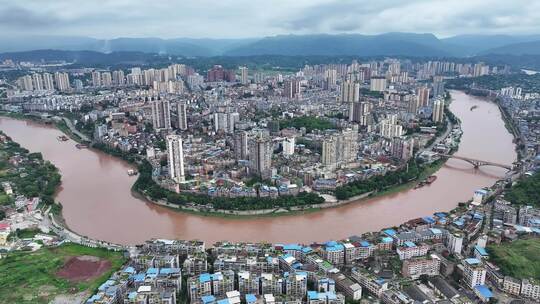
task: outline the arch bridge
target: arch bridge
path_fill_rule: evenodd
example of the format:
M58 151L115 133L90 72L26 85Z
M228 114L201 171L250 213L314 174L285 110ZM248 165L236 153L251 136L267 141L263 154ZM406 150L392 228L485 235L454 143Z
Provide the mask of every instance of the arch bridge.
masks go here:
M438 153L438 156L445 158L450 158L462 160L467 162L471 164L476 168L478 168L482 166L490 166L499 167L510 171L514 168L510 165L502 164L494 162L487 161L481 160L465 157L455 155L451 155Z

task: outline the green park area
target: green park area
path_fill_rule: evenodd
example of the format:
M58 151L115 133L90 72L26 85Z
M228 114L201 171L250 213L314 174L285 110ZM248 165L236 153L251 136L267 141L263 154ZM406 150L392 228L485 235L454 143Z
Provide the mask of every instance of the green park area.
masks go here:
M505 198L509 201L515 204L522 205L530 205L540 207L540 174L537 173L529 177L525 177L521 179L506 193Z
M303 127L306 128L306 132L310 132L314 130L321 130L334 129L335 127L328 119L311 116L300 116L296 117L287 119L280 121L280 127L283 128L291 128L291 127L299 129Z
M65 244L58 247L42 248L33 252L16 252L10 253L0 260L0 303L48 303L59 296L72 296L80 293L83 299L87 297L115 271L121 267L125 260L122 253L98 248L91 248L73 244Z
M515 278L521 279L540 278L540 239L536 238L529 239L522 239L512 242L489 246L487 249L490 256L491 261L501 268L501 272L505 275L511 276Z

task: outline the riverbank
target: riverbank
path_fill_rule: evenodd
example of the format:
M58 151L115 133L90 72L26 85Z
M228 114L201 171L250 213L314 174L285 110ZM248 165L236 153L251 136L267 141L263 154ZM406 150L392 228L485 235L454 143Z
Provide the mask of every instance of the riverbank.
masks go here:
M29 120L38 123L42 123L48 125L53 125L67 136L78 143L87 143L88 139L82 138L74 132L73 132L71 127L67 123L65 118L59 116L59 120L53 118L55 117L50 118L46 118L38 116L12 112L0 111L0 116L3 116L16 119L23 120Z
M368 199L373 199L395 194L399 192L413 189L417 185L419 181L423 180L437 172L445 163L445 161L439 161L427 167L422 171L417 179L398 185L394 186L379 192L372 191L343 200L339 200L335 202L328 202L316 205L293 207L289 209L280 208L253 210L231 210L213 209L190 206L185 206L171 203L165 200L154 200L143 193L133 190L133 194L141 198L150 203L165 207L172 210L196 215L227 218L238 219L260 218L269 217L290 216L314 213L327 209L335 208L350 204L360 203Z
M197 215L230 218L244 218L275 217L291 215L298 215L312 213L326 209L335 208L354 203L360 203L368 199L378 198L404 191L414 188L418 183L436 172L444 165L445 161L440 160L433 165L421 166L422 170L414 180L410 180L401 184L392 185L382 190L369 191L346 199L341 199L312 204L306 204L291 206L250 210L218 209L210 208L193 203L184 204L172 203L166 200L153 198L135 185L142 179L143 174L139 174L132 188L132 195L137 194L147 202L162 206L172 210L184 212ZM35 116L25 115L18 113L6 116L18 119L31 119L36 122L41 123L46 123L55 122L56 128L77 142L84 142L89 139L84 140L74 132L68 125L65 118L47 121ZM123 153L112 153L117 151L105 148L97 145L96 149L100 151L121 159L131 164L136 164L135 159ZM64 219L61 212L61 204L59 208L55 208L55 216L59 222L65 223ZM449 121L447 125L454 126Z
M233 218L228 216L206 216L189 212L181 212L146 202L131 194L130 189L137 177L125 174L131 167L128 163L94 149L77 149L72 141L67 144L56 139L63 134L58 129L8 118L0 118L0 129L32 151L40 152L60 169L64 182L55 199L63 204L62 213L70 230L93 239L124 245L138 244L152 238L186 239L200 239L210 244L222 240L241 242L265 241L270 242L319 242L347 237L398 225L411 219L430 215L436 212L446 212L455 208L459 203L468 201L475 190L493 185L497 180L504 177L504 172L498 168L484 167L475 171L468 163L450 158L437 172L437 181L420 189L378 194L363 199L362 203L345 205L312 212L307 211L279 216ZM466 95L461 92L452 92L453 101L449 109L461 120L462 136L457 155L503 163L512 163L515 158L512 136L507 132L495 104ZM476 110L470 111L471 105L479 105Z

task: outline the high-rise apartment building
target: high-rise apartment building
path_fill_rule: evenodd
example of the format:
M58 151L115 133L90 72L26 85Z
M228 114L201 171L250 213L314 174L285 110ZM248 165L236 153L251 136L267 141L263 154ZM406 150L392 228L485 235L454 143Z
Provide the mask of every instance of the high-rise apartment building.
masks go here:
M230 70L225 69L220 65L214 65L214 67L207 72L207 81L210 82L217 82L221 81L234 82L236 78L235 72Z
M325 70L325 79L329 87L330 86L335 86L337 82L337 76L338 74L336 69L327 69L329 70Z
M54 90L54 83L53 76L49 73L44 73L43 76L43 85L44 89L50 91Z
M445 103L443 99L439 98L433 102L432 121L436 123L439 123L443 121L444 119L444 111Z
M92 72L92 86L95 87L100 87L101 85L101 73L99 71L96 71Z
M245 131L240 131L235 134L234 139L234 146L235 158L238 160L247 160L249 157L249 142L248 144L249 137L247 132Z
M114 86L121 86L125 85L125 81L124 72L121 70L116 70L118 71L113 71L112 76L112 82Z
M167 130L171 129L171 122L170 105L169 100L158 97L151 102L152 118L152 123L155 131Z
M360 98L360 87L359 83L349 81L345 81L341 83L341 88L340 101L343 102L358 102Z
M176 113L177 115L177 123L178 129L182 130L186 130L188 129L187 120L187 106L185 103L179 102L177 105Z
M42 75L37 73L36 73L32 75L32 79L34 88L34 90L40 91L44 89Z
M408 113L414 114L415 115L417 114L419 109L420 109L420 105L418 96L414 95L412 95L408 103Z
M432 88L433 96L436 97L444 95L444 86L443 77L441 76L434 76L433 79Z
M54 75L56 86L59 91L66 91L70 89L70 83L69 76L67 73L63 72L56 72Z
M110 72L103 72L101 75L101 85L105 87L111 87L112 85L112 77Z
M296 98L300 92L300 81L297 79L289 79L284 81L284 85L283 96L290 99Z
M185 180L184 169L184 163L183 146L182 139L180 135L168 135L166 138L167 149L168 163L169 173L169 177L176 182L179 183Z
M321 161L323 165L330 167L335 167L340 164L346 164L352 162L356 159L358 151L358 143L357 139L358 133L358 127L344 130L340 133L328 135L323 141Z
M398 137L402 136L403 132L403 127L397 123L397 115L387 115L387 117L386 118L381 120L379 126L380 135L387 138L391 138Z
M356 122L360 124L362 126L366 126L371 124L372 117L371 114L372 104L368 102L353 102L350 104L349 113L349 121L352 122Z
M392 153L392 157L402 160L408 160L413 157L414 147L414 139L412 138L394 137L392 140L391 148Z
M234 133L236 123L238 123L240 119L239 113L237 112L229 112L227 109L227 112L218 112L214 113L214 131L217 132L221 130L227 133Z
M246 67L241 67L239 68L240 74L240 82L245 85L249 83L248 74L248 68Z
M263 178L270 178L271 176L272 157L273 151L273 146L271 138L259 135L249 141L249 164L251 173L255 175L259 176Z
M430 89L427 87L424 86L422 87L417 88L417 93L418 103L419 107L425 107L429 105L429 99Z
M385 77L372 77L370 81L370 91L374 91L381 92L385 91L387 85L387 81Z
M28 75L24 76L23 76L18 79L18 84L23 90L28 91L33 91L34 89L33 83L32 76Z
M290 156L294 154L295 148L295 138L293 137L287 137L283 140L282 144L283 148L283 154L287 156Z

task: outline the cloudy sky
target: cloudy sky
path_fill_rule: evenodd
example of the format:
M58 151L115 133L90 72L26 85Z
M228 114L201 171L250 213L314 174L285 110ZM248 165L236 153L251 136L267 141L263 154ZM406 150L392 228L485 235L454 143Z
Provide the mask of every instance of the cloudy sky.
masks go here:
M0 0L0 35L40 34L89 36L99 38L132 37L160 37L164 38L181 37L238 38L284 34L333 33L353 33L374 34L393 31L425 33L430 32L442 37L458 34L488 34L499 33L522 34L540 34L540 1L534 0L264 0L185 0L181 1L145 0Z

